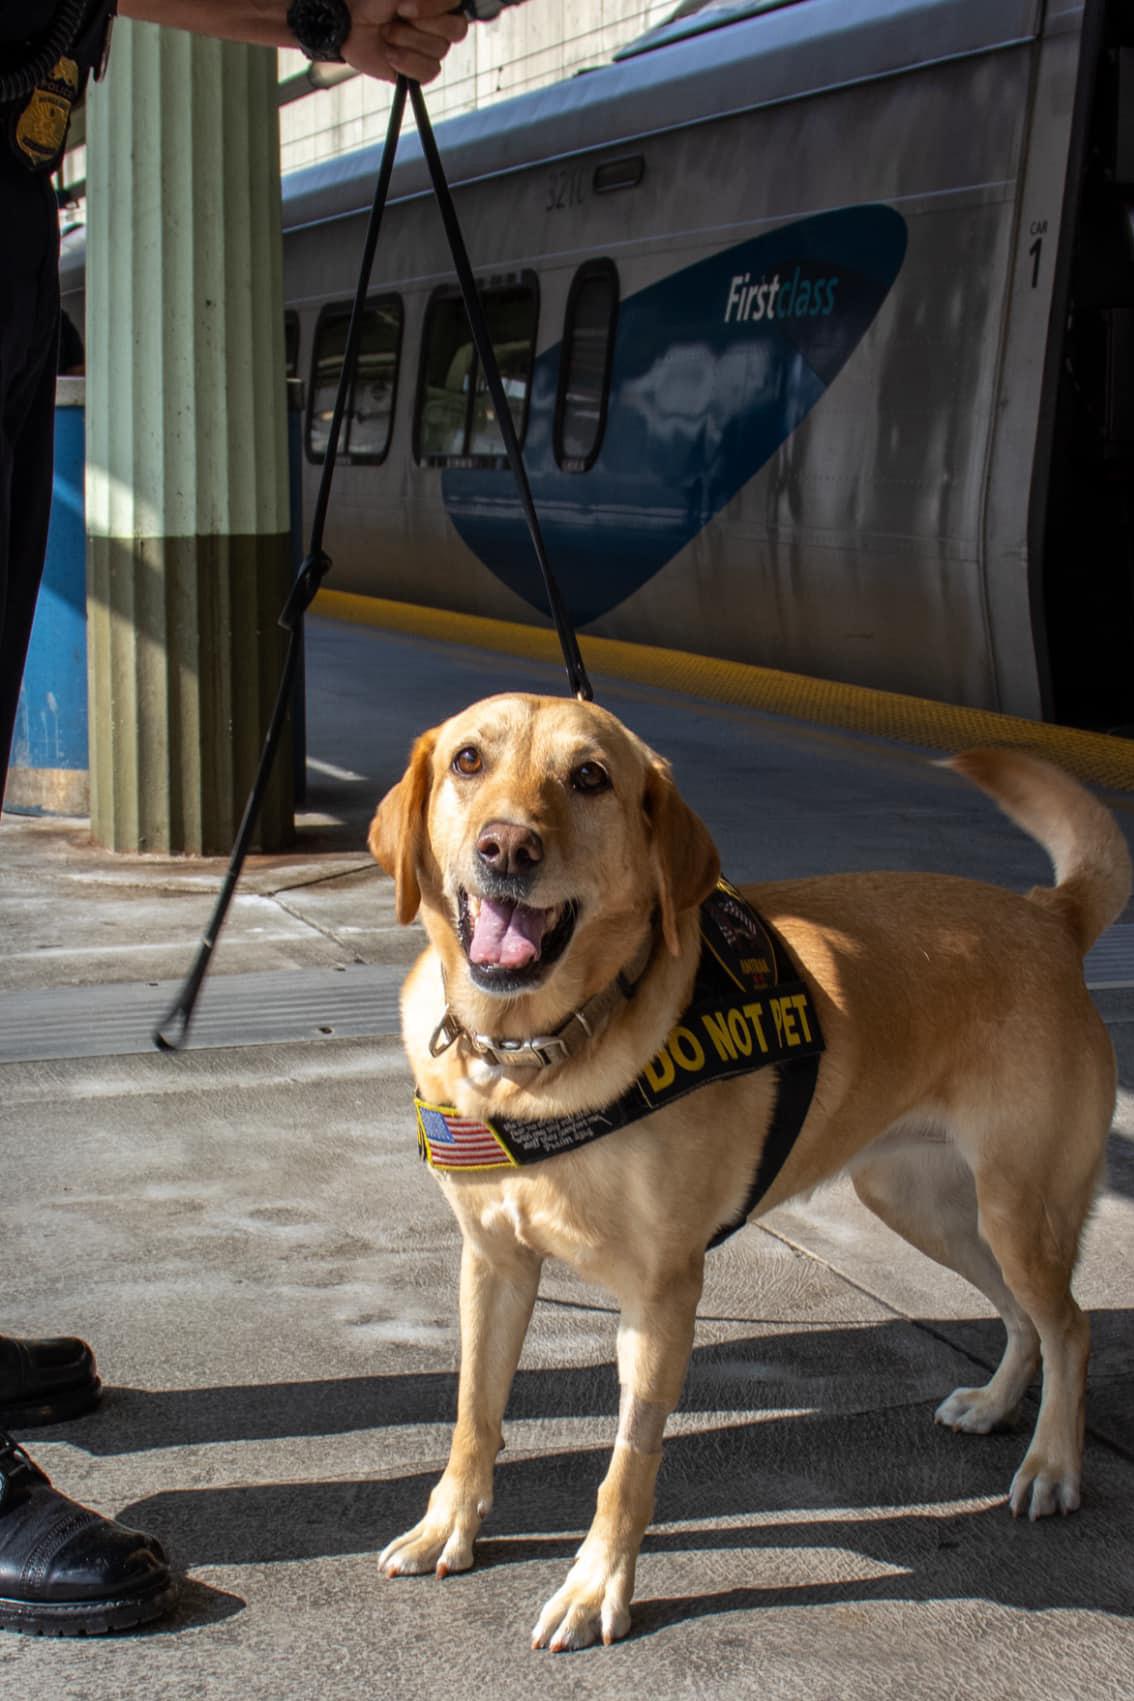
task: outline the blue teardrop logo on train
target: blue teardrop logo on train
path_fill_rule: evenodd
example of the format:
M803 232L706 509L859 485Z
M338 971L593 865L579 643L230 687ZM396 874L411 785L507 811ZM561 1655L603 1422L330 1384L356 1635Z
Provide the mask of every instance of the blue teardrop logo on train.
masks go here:
M823 396L871 325L900 271L907 248L906 221L889 206L870 204L816 215L741 243L662 278L621 301L616 329L606 422L599 455L587 472L565 472L555 462L553 436L561 344L544 351L533 370L525 459L549 556L574 621L582 627L620 605L677 555L778 451ZM508 470L446 468L442 480L444 506L463 541L496 576L532 606L547 612L542 583L515 488Z

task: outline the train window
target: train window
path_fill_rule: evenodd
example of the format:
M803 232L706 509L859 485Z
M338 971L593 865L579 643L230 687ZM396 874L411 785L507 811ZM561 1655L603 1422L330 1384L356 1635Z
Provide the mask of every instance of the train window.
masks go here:
M381 460L387 452L391 431L403 318L401 299L388 296L368 305L363 325L353 394L348 437L348 451L354 459Z
M440 297L431 302L425 332L422 379L418 413L418 459L459 457L467 452L469 406L477 357L463 304L458 297Z
M356 462L381 462L388 451L392 425L403 321L402 303L398 296L369 298L365 309L353 386L340 437L340 452ZM312 366L307 431L307 450L310 460L321 461L326 453L349 327L350 307L338 304L323 311L316 329Z
M536 329L537 302L533 279L532 286L524 283L508 288L485 291L483 301L489 334L517 437L522 440L525 426ZM504 454L504 444L484 375L478 371L469 441L469 453L478 456Z
M286 310L284 317L285 370L287 378L292 379L298 376L300 337L300 324L298 314L293 310Z
M504 443L461 299L447 290L434 296L427 311L417 410L415 454L424 463L470 461L479 464L504 465ZM518 438L522 443L526 422L538 311L538 291L534 274L524 274L520 281L483 288L480 293L487 327Z
M618 273L610 260L589 262L576 273L569 293L561 352L555 435L555 451L558 464L566 471L586 471L598 456L605 422L619 296Z

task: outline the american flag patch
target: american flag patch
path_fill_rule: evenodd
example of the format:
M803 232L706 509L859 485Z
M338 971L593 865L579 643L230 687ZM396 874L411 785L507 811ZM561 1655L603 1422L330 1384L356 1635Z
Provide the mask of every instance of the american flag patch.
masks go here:
M454 1108L433 1106L415 1099L418 1121L418 1142L421 1155L430 1167L440 1170L465 1170L515 1166L515 1160L489 1125L475 1118L462 1117Z

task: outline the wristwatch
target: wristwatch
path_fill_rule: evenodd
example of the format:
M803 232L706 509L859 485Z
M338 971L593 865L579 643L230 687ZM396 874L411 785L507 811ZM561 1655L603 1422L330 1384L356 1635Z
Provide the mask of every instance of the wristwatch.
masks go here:
M351 32L352 18L346 0L292 0L286 15L287 26L302 51L310 60L320 62L343 62L342 48Z

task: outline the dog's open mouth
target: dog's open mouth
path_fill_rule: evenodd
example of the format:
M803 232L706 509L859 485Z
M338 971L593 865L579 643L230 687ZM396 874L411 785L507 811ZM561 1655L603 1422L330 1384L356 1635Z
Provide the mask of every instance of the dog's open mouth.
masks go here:
M482 988L507 992L536 985L567 947L574 930L578 909L574 900L544 909L509 899L481 896L461 888L458 897L458 931L475 982Z

